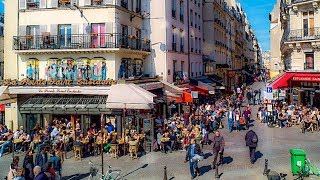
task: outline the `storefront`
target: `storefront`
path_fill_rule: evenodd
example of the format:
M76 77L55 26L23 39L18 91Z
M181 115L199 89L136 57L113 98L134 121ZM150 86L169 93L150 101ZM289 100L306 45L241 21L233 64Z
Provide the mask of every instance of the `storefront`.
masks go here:
M280 90L285 91L286 96L286 100L291 103L298 104L308 105L320 108L320 101L319 97L320 89L320 73L314 72L286 72L274 79L268 86L272 87L274 90Z
M37 123L43 127L55 120L64 120L66 119L72 123L74 128L77 123L81 124L81 130L85 133L87 128L92 127L99 129L105 126L106 122L111 122L115 127L119 135L123 134L125 130L136 131L142 133L148 133L150 135L152 128L151 120L152 116L153 102L154 95L146 90L134 84L117 84L116 81L110 80L80 81L75 82L64 80L65 81L53 80L49 81L43 80L38 81L32 80L24 80L20 81L12 80L6 80L2 87L6 87L9 94L18 97L6 109L6 119L13 119L12 128L7 121L8 127L15 129L20 126L24 126L27 131L31 131Z

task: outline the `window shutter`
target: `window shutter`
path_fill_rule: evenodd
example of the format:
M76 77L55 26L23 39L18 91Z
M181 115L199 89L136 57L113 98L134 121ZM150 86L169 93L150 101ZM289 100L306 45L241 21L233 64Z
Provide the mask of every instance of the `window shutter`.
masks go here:
M50 34L53 35L57 35L58 31L58 25L56 24L51 24L50 29Z
M129 0L128 3L128 10L131 10L132 12L133 8L133 0Z
M19 26L19 36L25 36L26 34L26 28L28 27L24 26Z
M19 0L19 9L26 9L26 0Z
M75 5L79 6L79 0L71 0L71 6Z
M75 35L79 34L79 29L78 24L72 24L71 27L71 32L74 36Z
M106 33L109 34L113 33L113 23L111 22L107 22L105 25L106 29Z
M46 5L46 0L40 0L40 6L39 4L40 8L46 8L47 4Z
M42 35L42 33L47 32L47 26L45 25L40 25L40 35Z
M113 0L103 0L103 4L106 5L112 5L113 4Z
M84 6L91 6L91 0L84 0Z
M51 7L54 8L58 7L58 0L51 0Z

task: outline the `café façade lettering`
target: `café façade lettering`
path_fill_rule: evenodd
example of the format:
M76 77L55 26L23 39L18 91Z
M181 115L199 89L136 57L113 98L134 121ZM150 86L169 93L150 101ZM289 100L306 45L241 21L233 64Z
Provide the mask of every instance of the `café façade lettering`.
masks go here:
M103 80L84 80L80 79L76 81L68 80L30 80L25 78L20 81L16 80L6 79L3 81L3 85L6 86L75 86L73 85L80 86L93 86L98 85L96 86L103 85L112 85L117 84L117 81L111 79Z

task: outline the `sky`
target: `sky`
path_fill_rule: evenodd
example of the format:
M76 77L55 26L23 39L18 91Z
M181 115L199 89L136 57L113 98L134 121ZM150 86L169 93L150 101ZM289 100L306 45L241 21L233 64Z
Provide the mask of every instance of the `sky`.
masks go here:
M242 7L245 12L246 13L252 28L253 29L261 47L263 51L270 50L270 45L269 28L270 30L269 14L272 10L276 1L277 0L238 0Z

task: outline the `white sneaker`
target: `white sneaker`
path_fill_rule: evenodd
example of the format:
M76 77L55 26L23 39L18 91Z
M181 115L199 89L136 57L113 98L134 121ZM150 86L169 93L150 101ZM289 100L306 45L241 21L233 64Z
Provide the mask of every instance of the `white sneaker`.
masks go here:
M2 157L2 154L0 154L0 157Z

